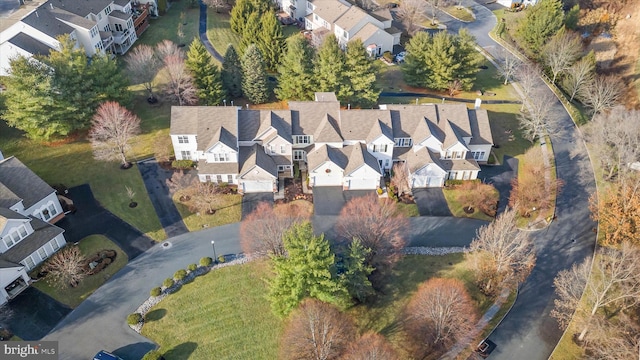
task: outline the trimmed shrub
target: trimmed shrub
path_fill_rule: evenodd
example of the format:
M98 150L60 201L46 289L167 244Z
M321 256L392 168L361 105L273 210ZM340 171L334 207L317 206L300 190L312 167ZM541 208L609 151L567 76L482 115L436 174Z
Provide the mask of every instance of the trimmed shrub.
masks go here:
M143 318L141 314L139 313L133 313L127 316L127 323L130 325L136 325L141 322L142 322Z
M191 160L174 160L172 163L172 167L178 169L189 169L194 167L195 166L195 162Z
M383 193L383 189L381 188L377 188L376 192L377 192L378 195L382 195Z
M152 350L143 356L142 360L159 360L164 359L162 355L159 351L155 350Z
M184 279L185 278L187 274L186 270L183 269L179 269L181 270L176 271L173 276L176 281L179 281Z
M198 267L197 264L193 263L194 264L189 264L187 268L187 270L189 270L191 272L195 271L197 268Z
M164 280L163 285L166 288L168 288L174 285L175 283L173 279L172 278L168 278Z
M151 289L150 294L151 296L155 297L160 296L162 291L161 288L162 287L155 287Z
M385 51L383 54L383 58L388 62L392 63L394 59L394 55L389 51Z
M226 260L224 255L220 255L219 257L218 255L218 263L224 263Z
M204 257L200 259L200 265L203 266L207 267L210 266L213 261L212 258L208 257Z

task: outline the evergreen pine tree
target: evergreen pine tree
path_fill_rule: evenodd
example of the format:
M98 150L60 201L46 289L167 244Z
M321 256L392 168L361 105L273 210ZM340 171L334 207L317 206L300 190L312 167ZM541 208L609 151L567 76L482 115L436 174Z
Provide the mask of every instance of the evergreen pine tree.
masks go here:
M223 86L227 93L231 96L236 98L242 96L242 76L243 78L241 62L235 49L230 43L224 55L224 61L222 65L221 77Z
M349 88L349 94L344 99L353 106L358 107L372 107L377 101L380 91L376 86L376 73L372 61L370 60L364 47L361 40L352 40L347 44L346 53L346 76L348 80Z
M269 99L269 89L264 62L259 50L255 44L251 44L247 49L242 59L242 70L243 74L242 81L242 90L246 98L253 104L259 104L267 102Z
M267 69L276 70L280 61L282 53L285 43L282 31L282 27L273 10L269 10L268 12L262 15L261 22L261 28L258 35L257 44L264 58Z
M319 49L315 64L315 77L317 84L317 91L322 92L334 92L337 98L341 101L346 99L349 93L348 81L345 77L346 59L344 52L340 48L336 37L332 34L325 38Z
M233 32L237 34L242 36L244 32L244 28L250 15L256 10L252 0L237 0L234 6L231 11L230 16L230 26Z
M312 226L308 221L291 227L283 236L283 242L288 255L273 258L276 276L270 283L269 299L274 312L281 316L285 316L299 304L305 297L311 297L326 302L344 306L348 303L348 292L343 283L337 275L335 257L330 248L329 243L323 236L314 236Z
M243 30L242 36L239 43L239 52L241 56L245 53L248 47L252 44L256 44L259 42L259 38L261 29L260 15L258 12L254 11L248 18Z
M427 53L430 49L431 37L427 32L417 32L412 38L406 46L407 55L401 68L404 80L408 85L416 87L426 87L426 80L430 75L430 69L426 68L426 57Z
M314 50L301 33L292 37L287 40L287 50L278 69L279 77L279 83L276 94L279 100L312 100L314 92L317 90L314 83L313 72L313 64Z
M460 29L458 36L454 36L454 40L456 51L454 56L455 60L460 66L454 75L454 79L450 80L459 80L462 85L462 89L467 91L471 89L476 79L476 75L479 71L479 67L482 61L482 57L475 48L476 44L475 38L471 35L467 29Z
M270 0L251 0L252 2L253 7L259 14L261 16L272 10L274 10L273 2Z
M344 271L342 275L347 289L351 297L363 303L369 296L375 294L371 283L368 277L375 269L371 266L367 264L367 258L371 250L363 246L359 239L354 239L349 246L349 251L347 255L343 260L343 265Z
M198 96L202 105L215 105L220 104L225 97L225 92L223 88L219 69L213 61L213 59L203 44L198 38L194 38L187 53L185 64L194 78L194 83L198 90Z
M425 66L430 69L430 75L425 82L426 87L438 90L443 90L447 88L449 81L453 81L456 77L455 75L463 64L458 63L456 57L456 45L452 38L456 35L451 35L446 32L440 32L431 37L431 43L425 55Z
M524 19L521 20L517 29L517 36L522 41L533 57L539 57L543 46L551 36L553 36L560 29L563 24L564 18L564 13L562 9L562 4L561 0L540 0L533 6L529 6L526 10Z

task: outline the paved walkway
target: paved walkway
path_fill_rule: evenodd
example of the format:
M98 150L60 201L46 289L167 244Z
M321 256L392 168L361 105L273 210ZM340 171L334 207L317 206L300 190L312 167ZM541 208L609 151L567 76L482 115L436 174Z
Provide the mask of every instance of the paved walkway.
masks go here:
M199 1L200 10L199 23L199 37L201 41L212 56L221 63L224 63L224 58L214 49L209 40L206 33L207 31L207 6L200 0Z
M168 238L169 237L174 237L188 232L188 230L173 200L166 184L166 180L170 179L174 171L165 170L160 167L155 159L152 159L136 163L140 172L150 199Z

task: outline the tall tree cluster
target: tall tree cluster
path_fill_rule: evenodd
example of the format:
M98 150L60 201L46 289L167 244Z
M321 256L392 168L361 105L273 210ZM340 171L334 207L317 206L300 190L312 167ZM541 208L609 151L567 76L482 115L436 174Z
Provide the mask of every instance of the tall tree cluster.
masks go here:
M238 0L233 8L231 12L230 25L232 30L241 37L239 52L243 55L251 44L255 44L262 54L266 68L271 70L275 70L279 64L285 43L281 25L278 21L271 2L267 0Z
M68 36L63 36L59 38L60 51L53 51L47 56L37 56L32 59L18 57L10 61L10 70L11 76L7 77L6 108L3 117L10 126L23 130L31 139L46 140L67 135L76 130L85 129L89 126L92 116L100 103L111 100L126 104L131 101L127 78L123 76L115 60L105 56L96 55L90 61L82 48L75 48L75 41Z
M468 90L472 87L481 59L480 55L475 49L475 39L467 30L462 29L457 36L446 32L440 32L435 35L431 35L425 32L420 32L411 39L407 46L407 55L402 69L405 81L411 86L431 88L437 90L447 90L452 82L459 82L461 89Z
M543 48L545 43L562 27L564 19L564 13L562 9L562 4L561 0L539 0L535 6L529 7L517 30L518 37L532 56L537 57Z
M185 63L187 68L193 76L200 104L205 105L219 105L226 96L226 92L223 87L220 71L218 67L214 62L213 58L199 39L195 38L192 42L187 53L187 57Z

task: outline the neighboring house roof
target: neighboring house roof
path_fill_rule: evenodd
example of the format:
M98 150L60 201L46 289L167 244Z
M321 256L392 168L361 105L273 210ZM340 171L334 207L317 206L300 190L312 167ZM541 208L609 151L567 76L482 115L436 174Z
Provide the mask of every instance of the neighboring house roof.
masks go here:
M108 15L122 20L127 20L133 16L130 14L125 14L125 13L118 10L114 10Z
M8 220L12 220L16 219L21 220L28 220L29 218L20 214L19 213L9 209L8 208L0 207L0 233L1 233L5 226L8 221Z
M347 164L344 168L344 172L345 176L347 176L364 165L368 166L379 173L380 173L380 166L376 158L372 154L367 151L366 146L359 142L355 144L343 147L341 150L345 155L347 159Z
M311 2L316 8L312 11L331 25L343 14L348 10L349 10L350 6L344 4L339 1L335 0L313 0L309 2ZM314 19L311 20L314 21Z
M307 160L309 169L314 170L324 163L328 161L332 162L342 169L343 169L347 166L348 160L344 153L339 149L324 145L316 146L307 156Z
M352 35L351 39L349 40L357 39L361 40L364 44L365 46L370 44L366 44L365 42L378 32L383 30L371 23L368 23L360 29L356 34Z
M348 10L341 15L335 22L335 26L336 25L345 30L349 31L364 19L367 18L367 13L358 7L356 6L351 6Z
M24 33L20 32L7 41L12 44L22 49L31 54L35 55L39 55L46 56L50 54L51 47Z
M470 141L470 145L476 145L489 144L493 145L493 140L489 120L487 111L483 109L475 109L471 110L468 110L472 138Z
M323 122L328 114L334 121L335 125L340 125L340 103L336 101L313 102L309 101L289 101L289 108L291 112L292 135L313 135L323 123Z
M240 147L240 170L239 175L242 177L246 175L252 169L256 166L262 169L274 177L278 176L277 167L273 159L269 155L265 153L264 148L257 144L250 147Z
M314 142L342 142L343 140L341 133L340 125L336 119L329 114L325 114L318 125L318 126L313 134L312 133Z
M472 158L470 153L467 153L467 158L459 160L440 160L446 170L453 170L457 171L464 170L480 170L480 168L476 161Z
M314 98L316 102L336 102L338 101L336 96L334 92L315 92L314 94Z
M0 269L3 268L8 268L23 267L23 265L4 260L0 258Z
M64 9L56 7L50 8L49 5L45 4L37 10L47 11L51 12L53 16L60 20L82 27L86 29L90 29L96 25L97 23L84 17L85 15L79 15L69 11L65 7ZM81 3L83 1L77 1L77 3ZM53 2L49 2L50 5Z
M401 32L403 31L393 26L389 26L391 27L385 29L386 32L392 35L395 35L403 33Z
M129 3L130 3L130 0L114 0L113 3L124 7L125 6Z
M388 110L366 109L364 110L349 110L341 112L341 133L345 140L352 140L370 142L382 135L386 136L389 140L393 141L393 131L391 127L392 123L391 118L391 112Z
M403 160L407 163L409 170L412 173L430 164L434 164L440 168L446 171L446 165L441 162L440 158L440 154L432 151L425 147L423 147L416 151L411 148L405 148L409 150L402 153L399 158Z
M68 34L74 31L74 28L57 19L54 14L47 10L48 5L40 7L24 18L20 21L53 38L56 38L61 35ZM82 3L82 1L78 1L78 3Z
M0 203L13 201L17 197L23 200L23 206L27 209L41 200L54 192L54 189L52 188L32 171L16 158L12 156L0 161L0 183L5 186L0 187ZM9 206L16 204L14 203Z
M2 254L0 254L0 259L14 263L18 263L60 234L64 232L64 230L56 226L47 223L37 218L30 216L31 222L34 232L23 239L17 244Z
M202 161L198 163L198 174L206 175L210 174L214 175L219 174L238 174L238 163L234 162L219 162L207 163Z
M3 207L8 208L20 202L22 199L18 196L6 186L0 182L0 207Z
M248 141L261 140L265 143L272 140L276 135L281 137L290 143L292 142L291 129L291 112L288 110L239 110L238 115L238 141Z
M393 18L389 9L387 8L382 8L370 13L371 16L382 22L386 21L393 20Z
M170 135L197 135L198 150L205 150L219 140L237 151L237 124L238 108L234 107L219 107L197 106L172 106L171 111L171 116Z
M113 2L113 0L59 0L51 1L51 0L43 6L49 6L48 3L53 3L54 5L64 9L79 16L84 17L92 13L97 15L100 12L104 10L107 6Z

